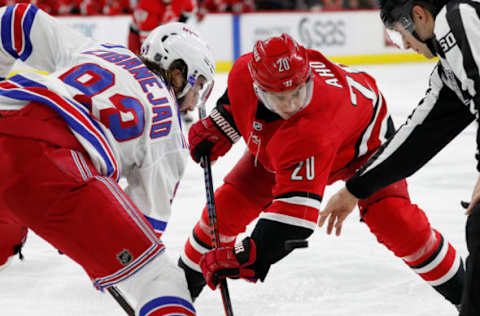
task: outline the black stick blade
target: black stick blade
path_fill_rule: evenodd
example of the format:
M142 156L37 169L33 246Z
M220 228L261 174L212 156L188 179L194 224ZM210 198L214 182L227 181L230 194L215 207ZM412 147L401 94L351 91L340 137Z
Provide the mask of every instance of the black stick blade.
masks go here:
M287 240L286 239L284 247L288 251L298 248L307 248L308 246L308 241L306 240L301 239L297 239L295 240Z

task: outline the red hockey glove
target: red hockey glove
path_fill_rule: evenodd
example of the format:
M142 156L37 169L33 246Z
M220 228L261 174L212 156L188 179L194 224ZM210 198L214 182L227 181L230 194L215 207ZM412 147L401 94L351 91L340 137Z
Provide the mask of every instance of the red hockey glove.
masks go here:
M212 290L216 289L221 279L227 277L236 279L237 278L243 278L256 283L255 271L247 267L254 263L256 259L256 247L254 241L248 237L242 241L242 243L234 247L225 247L217 248L203 255L200 261L200 266L202 270L204 278L208 285Z
M189 132L190 153L193 159L197 162L199 162L203 156L210 156L210 160L213 162L221 156L225 155L231 147L240 137L239 133L236 130L215 108L208 117L198 121L191 126Z

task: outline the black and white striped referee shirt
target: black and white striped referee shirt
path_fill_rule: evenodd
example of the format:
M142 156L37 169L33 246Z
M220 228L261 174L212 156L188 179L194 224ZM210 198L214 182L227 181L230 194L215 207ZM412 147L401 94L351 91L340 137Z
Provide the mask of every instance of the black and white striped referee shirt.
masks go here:
M377 152L346 184L348 190L360 199L364 199L380 189L399 180L412 175L432 158L474 120L479 120L480 97L480 1L457 1L453 0L447 3L435 18L435 34L437 50L440 60L430 76L429 87L424 97L407 120L396 132ZM480 137L477 131L477 162L479 159L479 149ZM477 163L477 170L480 170L480 165Z

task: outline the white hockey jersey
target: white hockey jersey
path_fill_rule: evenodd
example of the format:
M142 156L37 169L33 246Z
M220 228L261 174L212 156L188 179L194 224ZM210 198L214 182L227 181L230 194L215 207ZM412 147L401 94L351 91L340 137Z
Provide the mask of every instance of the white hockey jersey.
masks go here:
M188 147L183 134L178 104L163 79L150 72L137 56L123 46L96 42L69 28L33 5L20 4L0 9L0 76L5 78L17 59L38 70L45 71L49 75L43 75L33 72L19 74L9 78L9 84L0 87L0 109L21 109L32 100L46 104L62 116L75 136L86 150L100 174L116 179L126 178L128 185L126 192L149 220L157 233L163 233L170 215L170 204L179 181L183 174L188 156Z

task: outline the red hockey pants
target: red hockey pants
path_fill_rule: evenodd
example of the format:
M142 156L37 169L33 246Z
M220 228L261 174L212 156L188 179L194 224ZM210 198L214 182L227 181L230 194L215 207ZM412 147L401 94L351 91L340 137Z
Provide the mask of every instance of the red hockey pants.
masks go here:
M11 250L23 236L24 229L28 227L59 250L80 264L92 279L97 288L108 287L131 276L146 262L152 259L164 249L162 243L155 235L151 226L115 181L99 175L74 137L60 118L52 111L41 106L30 106L21 111L0 113L0 180L0 260L4 260L12 254ZM7 126L7 121L16 123L18 128L14 131L1 131L2 125ZM64 144L70 142L68 149L50 142L57 139ZM42 130L31 131L31 127L40 125L45 126ZM26 137L29 132L36 139ZM62 130L63 134L51 134ZM21 136L9 134L21 133Z

